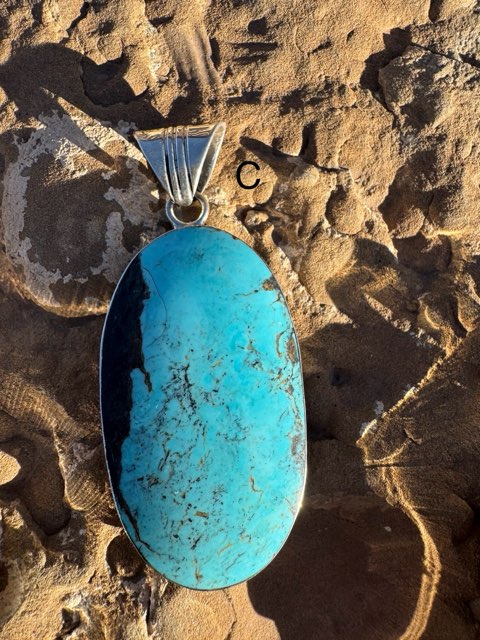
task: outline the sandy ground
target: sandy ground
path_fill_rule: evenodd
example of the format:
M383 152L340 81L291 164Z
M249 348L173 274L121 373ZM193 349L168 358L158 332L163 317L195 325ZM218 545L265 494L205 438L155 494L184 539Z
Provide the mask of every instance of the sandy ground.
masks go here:
M479 187L480 7L470 0L323 0L221 0L6 0L0 4L0 145L2 178L0 233L0 640L415 640L468 640L479 637L480 613L480 295L480 198ZM269 568L247 583L225 591L199 593L172 586L146 568L122 533L109 492L102 452L97 397L99 335L108 301L122 269L143 243L168 229L162 207L164 197L133 141L132 130L223 120L229 128L209 193L212 224L242 237L266 259L284 289L298 330L304 364L309 436L309 474L304 507L288 543ZM242 159L259 163L261 185L250 191L239 188L234 175Z

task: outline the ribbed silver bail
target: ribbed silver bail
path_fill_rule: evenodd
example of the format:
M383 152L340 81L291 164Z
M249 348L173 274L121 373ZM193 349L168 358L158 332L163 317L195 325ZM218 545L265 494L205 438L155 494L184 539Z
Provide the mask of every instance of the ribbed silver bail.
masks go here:
M146 159L173 203L182 206L187 206L191 205L197 194L201 194L207 185L214 168L223 140L226 127L225 123L221 122L213 125L197 125L172 127L147 131L136 131L134 135Z

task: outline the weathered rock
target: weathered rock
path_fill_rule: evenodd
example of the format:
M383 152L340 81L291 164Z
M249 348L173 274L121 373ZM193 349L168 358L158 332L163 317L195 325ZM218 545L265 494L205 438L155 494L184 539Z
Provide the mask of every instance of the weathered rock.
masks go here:
M106 2L9 0L0 5L0 143L2 182L0 228L0 450L4 452L0 504L0 639L7 640L42 638L161 640L317 638L377 638L473 639L478 632L479 480L478 325L480 308L479 153L479 14L469 0L359 2L343 7L333 0L292 4L284 0L223 3L164 0ZM104 312L119 274L143 243L168 229L156 184L133 143L132 130L225 119L228 134L208 194L212 204L210 223L249 242L268 263L286 295L301 342L311 449L305 506L287 546L257 579L225 591L197 594L173 587L147 569L121 533L103 465L97 394L97 353ZM259 163L260 188L244 191L234 179L239 162L250 159Z

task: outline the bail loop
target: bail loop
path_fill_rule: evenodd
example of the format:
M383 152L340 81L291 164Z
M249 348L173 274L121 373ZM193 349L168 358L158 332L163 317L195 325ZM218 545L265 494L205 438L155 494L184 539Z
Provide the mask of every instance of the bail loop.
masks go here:
M208 208L205 197L199 197L207 185L214 168L221 146L226 128L225 123L221 122L214 125L202 125L180 126L144 131L136 131L134 135L146 159L169 197L170 205L167 200L167 215L174 226L183 226L202 223L207 216L202 214L206 208L208 214ZM190 206L195 198L199 199L202 205L202 213L196 220L192 223L183 223L174 215L170 215L173 211L173 203L182 206Z
M174 209L174 202L172 199L168 198L166 202L165 209L167 217L175 229L177 229L188 226L197 226L205 223L208 217L209 211L209 203L206 197L202 193L197 192L194 197L201 205L201 211L195 220L189 222L183 221L176 216Z

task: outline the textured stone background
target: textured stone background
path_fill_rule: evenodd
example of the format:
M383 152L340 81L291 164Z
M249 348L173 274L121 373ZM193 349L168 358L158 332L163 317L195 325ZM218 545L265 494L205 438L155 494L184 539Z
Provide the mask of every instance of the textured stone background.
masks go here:
M0 143L2 182L0 273L0 639L5 640L276 640L468 640L478 637L480 625L480 198L479 187L480 7L470 0L304 0L4 0L0 5ZM301 339L309 421L309 475L304 507L288 543L270 567L248 583L225 591L201 593L174 587L146 569L120 530L106 481L97 405L97 351L104 313L116 279L142 243L167 229L157 186L132 140L132 130L221 119L228 123L226 140L210 190L212 224L241 236L267 260L285 290ZM251 192L237 187L234 170L243 158L260 163L262 184Z

